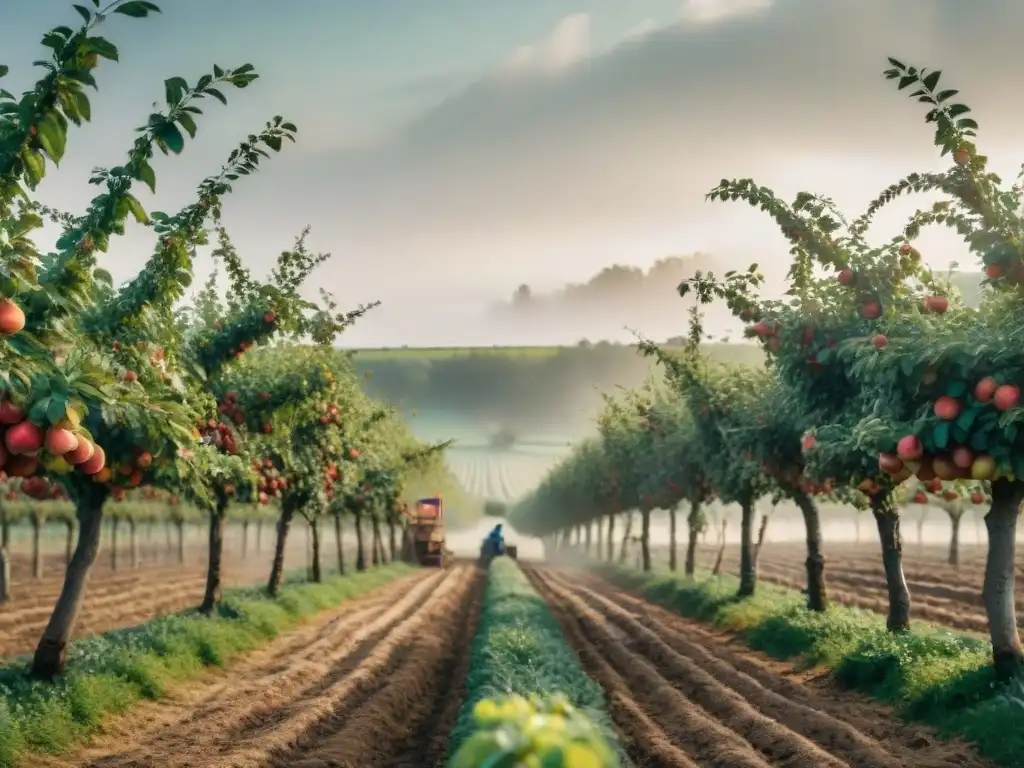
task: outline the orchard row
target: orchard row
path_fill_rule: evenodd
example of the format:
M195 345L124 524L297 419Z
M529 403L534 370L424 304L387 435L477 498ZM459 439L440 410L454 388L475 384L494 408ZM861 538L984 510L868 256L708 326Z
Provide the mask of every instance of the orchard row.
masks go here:
M214 69L193 82L174 76L164 82L166 107L149 115L119 165L94 171L89 181L97 190L87 209L76 216L54 211L33 198L49 171L65 157L73 130L92 118L87 89L97 86L104 64L119 60L115 46L96 32L113 19L143 19L160 11L150 1L116 0L101 11L75 6L84 21L78 29L60 26L42 36L49 58L37 63L41 78L19 97L0 88L0 464L9 497L66 498L73 504L78 536L62 590L33 658L32 675L47 680L61 673L99 545L103 517L118 501L156 495L199 509L209 520L209 569L202 610L210 614L220 600L224 524L229 515L263 504L277 516L277 548L267 588L276 595L283 576L283 553L292 522L301 518L313 526L326 514L353 516L357 526L400 523L410 484L445 482L440 445L421 445L398 416L366 396L348 358L333 347L339 335L371 307L342 313L324 290L315 303L304 296L308 277L329 258L308 250L304 231L263 280L253 275L237 253L220 219L226 198L295 137L297 127L278 116L237 144L219 171L198 183L194 199L175 214L148 212L136 195L140 184L155 192L157 156L178 155L195 136L206 107L226 103L226 90L247 87L258 78L251 65ZM140 273L117 287L98 259L131 222L151 230L155 243ZM194 280L196 250L208 245L230 288L222 294L212 274L190 307L178 306ZM61 231L51 252L39 253L32 238L47 219Z
M546 537L639 508L646 537L650 511L687 504L690 538L685 570L692 574L695 538L704 522L701 505L713 498L742 507L741 595L755 593L754 509L758 498L789 499L800 508L807 528L807 607L822 612L828 605L818 500L844 501L869 507L877 522L890 600L887 626L896 633L909 629L911 600L903 574L899 510L900 501L987 504L988 556L982 597L988 617L996 672L1002 678L1024 676L1024 663L1013 598L1015 533L1024 492L1024 411L1019 402L1024 380L1024 226L1021 185L1004 185L975 147L976 124L953 90L939 88L940 73L911 67L891 58L885 76L928 107L926 121L935 128L935 143L952 161L944 172L911 174L885 190L859 219L848 220L828 197L802 192L789 204L752 180L723 181L709 193L710 200L742 200L771 216L787 239L792 257L784 299L768 300L758 296L763 279L756 265L720 276L697 274L680 286L681 296L693 296L688 345L679 352L640 342L641 352L658 358L667 373L664 383L611 400L599 418L599 436L581 446L512 512L516 529ZM929 271L913 242L925 226L951 227L979 262L985 297L979 309L964 306L949 281ZM764 369L715 364L700 352L703 329L700 306L723 300L766 352ZM892 240L873 245L865 236L878 209L908 193L929 193L938 201L915 214Z

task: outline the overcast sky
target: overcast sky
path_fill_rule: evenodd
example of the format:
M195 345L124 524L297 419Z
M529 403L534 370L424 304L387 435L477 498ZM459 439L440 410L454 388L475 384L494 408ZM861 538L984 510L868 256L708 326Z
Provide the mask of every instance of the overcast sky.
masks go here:
M91 167L119 163L167 77L181 75L192 81L212 68L251 62L264 77L245 92L228 93L228 108L209 101L198 136L181 157L158 159L158 195L139 194L151 209L175 210L189 201L196 182L218 167L236 142L278 112L298 124L300 142L238 188L227 204L226 221L244 257L260 272L305 224L312 225L311 245L335 255L316 278L348 304L377 298L385 302L348 337L353 345L487 344L500 339L481 319L486 305L525 282L539 290L586 278L613 261L646 266L667 254L705 251L739 267L755 261L785 270L785 244L763 215L745 206L705 203L704 195L721 177L750 176L788 197L800 189L826 193L856 216L879 189L909 171L941 168L920 108L880 77L888 55L945 71L945 85L959 89L981 124L981 142L997 170L1012 178L1024 156L1019 79L1024 63L1018 32L1024 25L1024 4L1013 0L594 0L297 0L158 0L165 12L152 20L112 19L103 30L121 49L121 64L101 66L92 124L71 136L69 158L39 192L44 201L77 213L94 193L85 182ZM0 50L13 71L3 84L14 91L30 84L42 30L78 19L66 0L8 0L0 11ZM107 265L120 280L139 270L152 240L138 229L117 243ZM964 256L954 238L930 234L920 246L935 267ZM879 220L876 236L887 239L920 201L910 201ZM562 342L554 328L549 339L515 339L502 332L500 342Z

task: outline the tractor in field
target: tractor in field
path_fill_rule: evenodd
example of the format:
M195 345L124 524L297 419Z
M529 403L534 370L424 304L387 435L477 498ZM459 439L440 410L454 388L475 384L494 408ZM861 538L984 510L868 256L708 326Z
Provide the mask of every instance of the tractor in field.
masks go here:
M498 524L482 542L478 562L480 566L486 568L495 557L506 556L512 559L517 559L517 546L505 544L503 528L502 524Z
M408 545L411 550L409 559L422 566L447 567L453 560L453 554L446 546L443 503L439 496L417 500L415 507L407 512L408 518L406 528Z

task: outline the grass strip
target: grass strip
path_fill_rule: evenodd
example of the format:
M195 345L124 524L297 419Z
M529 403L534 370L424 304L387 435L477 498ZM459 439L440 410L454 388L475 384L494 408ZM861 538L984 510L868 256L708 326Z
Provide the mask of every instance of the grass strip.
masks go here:
M999 686L991 669L991 645L982 638L915 621L910 632L895 635L886 631L884 618L876 613L834 604L824 613L809 612L799 591L761 582L754 597L737 600L738 579L730 575L699 574L693 581L676 574L642 572L608 564L591 564L589 568L616 585L630 589L680 615L737 632L750 647L781 660L796 660L803 667L822 666L831 670L834 680L845 688L862 692L893 706L904 718L925 723L947 736L958 736L975 744L983 755L1004 766L1024 766L1024 685Z
M476 634L470 649L470 668L466 683L466 693L456 725L450 736L448 754L453 756L478 727L473 716L474 707L482 700L517 694L528 698L532 694L544 696L560 693L599 727L616 749L620 749L613 730L602 688L584 672L575 653L567 645L561 627L547 605L536 592L515 562L507 558L496 558L490 565L481 613Z
M333 576L320 583L300 583L291 578L274 600L256 587L228 590L216 614L208 619L193 611L161 616L134 627L120 629L74 641L68 651L67 673L52 684L30 680L25 674L26 657L15 657L0 664L0 768L14 768L34 754L58 755L97 732L105 715L125 711L139 700L163 698L170 685L196 677L208 667L225 665L241 653L253 650L309 617L413 573L415 569L405 564L393 564L349 576Z

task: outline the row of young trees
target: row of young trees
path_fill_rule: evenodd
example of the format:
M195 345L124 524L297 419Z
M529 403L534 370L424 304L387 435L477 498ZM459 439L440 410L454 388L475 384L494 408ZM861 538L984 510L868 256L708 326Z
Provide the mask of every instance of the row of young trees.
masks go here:
M771 301L757 295L763 279L756 266L721 276L699 274L679 286L682 296L695 296L687 345L677 353L641 340L640 349L664 364L666 383L610 401L600 419L600 436L582 446L512 513L513 525L524 532L546 535L638 507L647 527L650 510L687 503L690 538L686 571L692 574L695 534L702 524L702 505L712 497L742 507L740 595L752 595L756 586L754 503L764 497L791 499L801 511L806 527L808 608L826 609L825 565L818 502L822 498L868 505L877 524L889 595L888 628L895 632L909 629L911 598L903 573L899 507L901 493L919 501L918 492L987 503L988 555L982 596L988 615L996 673L1003 679L1024 675L1024 658L1016 622L1014 595L1015 532L1024 492L1024 412L1019 403L1024 376L1024 290L1024 226L1021 184L1005 185L974 146L976 125L967 106L955 102L956 90L939 88L940 73L911 67L891 58L885 76L928 107L926 121L935 127L935 145L953 162L946 172L913 173L885 190L859 219L848 220L828 197L801 192L790 204L750 179L722 182L709 193L710 200L744 201L772 217L789 243L792 259L785 298ZM949 284L927 270L913 240L929 225L947 226L957 232L984 268L983 301L979 309L965 307ZM766 351L768 363L762 370L715 364L701 355L701 305L724 301ZM865 236L878 210L901 195L926 192L937 197L935 204L914 214L896 237L875 246Z
M325 515L352 515L358 531L398 522L403 491L410 482L438 470L441 445L420 445L397 416L365 395L347 357L333 349L339 335L372 306L341 313L326 291L313 303L301 295L309 275L329 257L308 250L304 232L262 280L249 273L221 222L221 210L232 190L295 138L296 127L278 115L239 142L219 171L199 182L194 200L174 214L148 212L136 193L140 184L155 192L157 157L180 154L206 117L202 105L225 103L227 90L248 87L258 76L251 65L213 69L192 82L175 76L164 81L165 107L148 115L121 164L95 170L89 180L98 192L84 212L74 216L51 210L32 197L51 167L63 160L74 128L90 120L92 108L86 91L97 86L102 63L118 61L117 48L96 30L116 17L142 19L160 11L146 0L92 1L92 8L74 5L82 24L56 27L42 37L50 58L37 62L42 77L19 97L0 88L0 467L29 496L38 483L58 485L73 505L78 534L60 595L33 657L31 674L45 680L60 675L98 551L103 519L117 499L144 487L175 495L208 516L210 565L202 610L209 614L220 600L224 527L232 505L269 504L278 510L277 543L267 589L275 595L282 581L286 540L294 519L305 518L315 531ZM98 259L131 220L152 231L156 242L140 273L117 287ZM231 287L221 296L213 276L190 307L178 306L193 282L197 249L208 245ZM52 251L40 254L32 238L47 218L62 230Z

